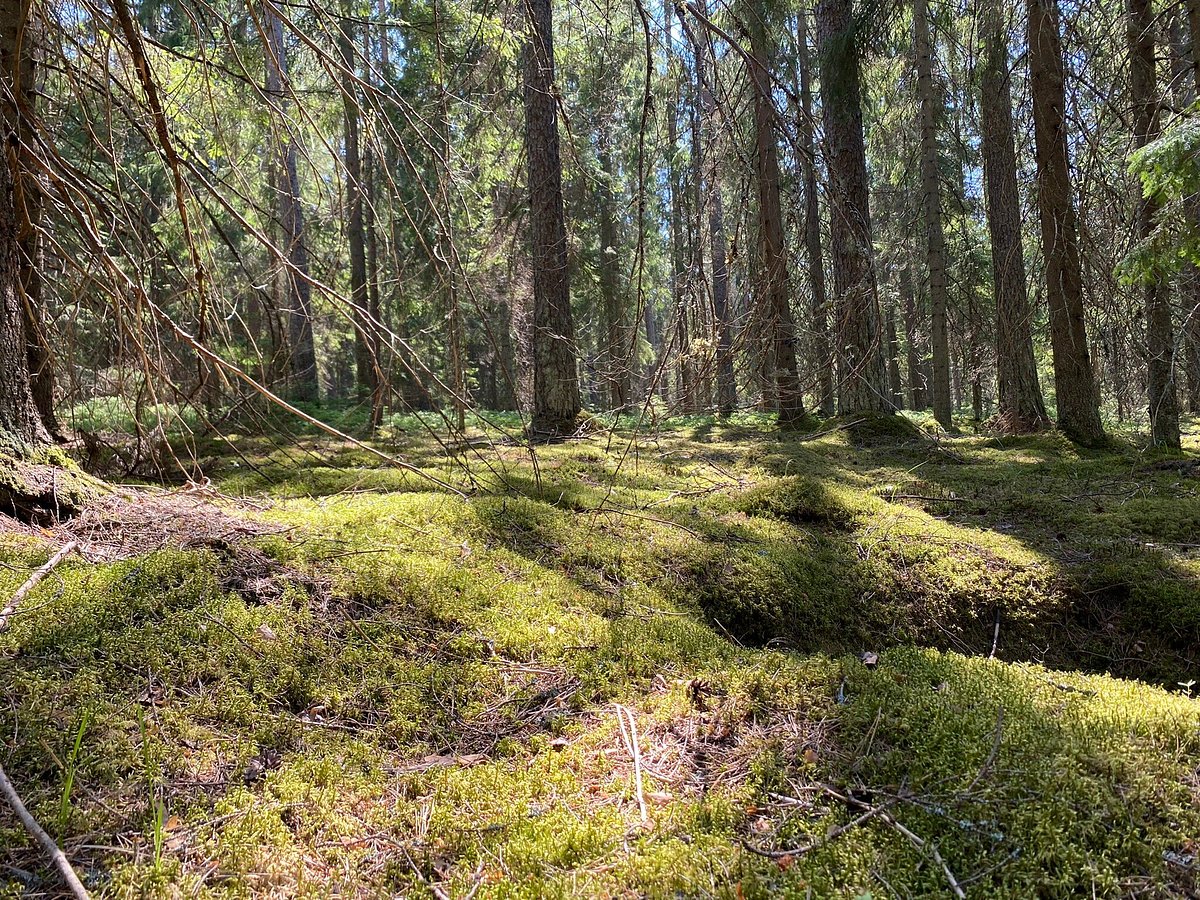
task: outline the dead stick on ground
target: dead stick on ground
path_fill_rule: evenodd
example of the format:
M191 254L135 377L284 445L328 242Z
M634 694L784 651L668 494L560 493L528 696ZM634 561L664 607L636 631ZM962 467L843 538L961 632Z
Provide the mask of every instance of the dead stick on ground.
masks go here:
M882 813L879 818L909 840L915 847L928 853L942 869L955 896L961 900L965 900L966 894L953 873L934 845L917 835L886 813Z
M648 821L648 811L644 797L641 758L635 721L632 712L621 704L613 704L616 709L622 736L632 757L634 766L635 791L643 824ZM625 717L628 717L628 733L626 729Z
M898 821L881 807L873 808L851 796L841 793L826 785L822 785L822 789L829 795L850 805L867 810L878 809L877 818L888 825L911 842L915 847L929 854L942 869L955 896L963 900L966 896L964 891L953 872L933 844L917 835Z
M72 895L79 900L86 900L90 895L74 871L70 863L55 842L30 814L24 805L4 770L0 766L0 790L25 829L40 845L56 866Z
M10 619L19 605L25 598L65 557L78 548L78 542L70 541L58 550L46 563L31 574L28 579L16 592L8 604L0 612L0 632L4 631L8 625Z

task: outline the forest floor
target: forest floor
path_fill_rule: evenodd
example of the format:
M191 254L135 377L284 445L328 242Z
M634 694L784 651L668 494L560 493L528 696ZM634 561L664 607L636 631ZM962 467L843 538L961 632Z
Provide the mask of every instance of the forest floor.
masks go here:
M1195 699L1200 641L1200 423L1191 423L1184 457L1149 455L1129 441L1106 453L1078 451L1059 436L936 438L836 420L790 437L749 416L728 423L684 419L639 435L604 431L535 452L477 422L470 440L447 449L408 417L375 441L463 494L387 464L364 448L307 432L281 445L255 430L206 447L206 482L175 490L123 488L59 528L0 527L0 604L65 540L81 546L26 599L0 639L0 760L32 812L57 839L96 894L107 897L926 897L1200 897L1200 700ZM36 847L0 803L0 896L54 896L59 888Z

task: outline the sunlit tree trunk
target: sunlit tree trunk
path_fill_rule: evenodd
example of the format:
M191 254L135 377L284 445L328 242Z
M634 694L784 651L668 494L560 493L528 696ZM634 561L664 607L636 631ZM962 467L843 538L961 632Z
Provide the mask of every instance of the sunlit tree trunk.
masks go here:
M1042 224L1042 251L1045 262L1046 302L1050 308L1050 342L1054 355L1055 391L1058 404L1058 425L1069 438L1083 445L1104 443L1104 427L1100 422L1099 396L1087 346L1087 331L1084 319L1084 291L1079 260L1079 231L1070 189L1070 172L1067 162L1067 129L1064 113L1067 103L1062 54L1062 39L1058 33L1058 0L1028 0L1028 55L1033 106L1033 137L1038 169L1038 207Z
M934 418L946 429L953 427L947 318L948 297L945 238L942 220L942 205L938 166L937 115L942 104L936 94L933 79L933 51L930 37L931 27L926 0L914 0L913 13L914 43L920 111L922 212L926 242L926 255L931 313L932 378L931 383Z
M811 64L808 43L807 11L801 8L797 16L798 28L797 38L800 99L799 134L805 206L804 215L804 235L811 302L810 311L810 328L812 335L812 355L817 377L819 411L828 418L836 413L833 379L833 361L830 354L828 326L829 314L822 245L811 83Z
M275 140L277 183L274 187L278 215L283 233L287 258L287 306L285 312L288 321L290 390L295 400L316 401L319 392L311 307L308 254L299 184L295 138L287 129L285 90L288 78L288 60L282 20L268 6L263 10L267 28L266 93L275 108L277 134Z
M750 23L752 60L750 64L754 101L756 180L758 193L760 241L764 274L765 317L771 326L775 363L775 378L780 426L791 427L804 417L803 401L797 361L795 325L790 303L788 267L780 192L780 172L777 143L774 128L776 113L773 105L770 72L771 58L764 20L765 8L760 3Z
M33 140L28 128L25 115L18 113L16 117L17 144L13 151L14 204L19 250L18 261L31 388L35 404L47 430L53 437L61 437L61 429L55 408L55 382L54 359L44 303L42 275L43 259L41 232L43 213L42 184L32 156ZM36 56L36 39L28 27L21 40L20 69L17 87L21 95L21 105L28 113L36 110L40 76Z
M1178 402L1173 367L1174 345L1169 288L1159 276L1153 276L1144 288L1148 377L1147 385L1152 444L1179 450L1181 443ZM1130 80L1135 144L1141 148L1156 138L1159 128L1157 77L1154 33L1155 23L1150 0L1128 0L1128 30L1131 72ZM1158 204L1151 198L1143 197L1139 184L1134 185L1138 193L1137 214L1139 236L1145 240L1152 233Z
M1022 228L1014 137L1008 46L1005 28L1004 4L998 1L984 5L982 22L985 46L980 86L981 92L982 147L986 184L987 218L991 241L992 267L996 309L999 428L1014 433L1040 430L1050 425L1038 380L1034 353L1022 239Z
M820 0L817 13L821 84L829 190L836 319L836 346L839 412L893 411L887 379L883 333L872 252L872 234L861 103L860 71L851 0Z
M530 200L530 229L532 244L534 300L532 345L534 394L532 430L538 434L557 435L573 433L581 408L573 319L570 303L570 288L557 114L551 6L550 0L525 0L529 31L524 57L525 138Z
M18 237L17 180L22 169L19 150L22 131L18 109L13 100L33 88L25 82L33 77L32 62L26 58L29 36L27 26L28 4L19 0L0 0L0 133L6 152L0 168L0 454L24 453L50 442L50 436L35 403L31 384L25 320L22 297L22 248ZM27 265L36 261L27 259Z
M1028 54L1033 110L1039 210L1053 356L1059 428L1073 440L1088 446L1104 442L1105 436L1099 414L1099 398L1088 347L1084 313L1076 215L1071 195L1067 148L1064 62L1059 27L1058 0L1028 0Z

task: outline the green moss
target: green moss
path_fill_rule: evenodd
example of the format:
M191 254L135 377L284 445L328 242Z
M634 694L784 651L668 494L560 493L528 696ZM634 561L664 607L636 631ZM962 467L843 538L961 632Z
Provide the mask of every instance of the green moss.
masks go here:
M943 870L883 820L868 821L785 865L745 852L742 841L773 848L814 842L862 812L823 793L820 784L893 805L893 817L934 846L975 897L1187 895L1187 835L1199 834L1200 703L1177 692L1197 648L1200 569L1189 544L1200 484L1183 469L1147 468L1132 446L1084 455L1055 437L915 439L905 424L874 441L841 429L816 437L780 434L768 418L743 415L726 422L693 417L632 448L624 431L539 448L536 474L524 447L498 446L485 460L442 452L415 417L389 423L389 448L469 494L462 499L351 448L300 436L309 465L260 434L237 439L257 471L216 458L211 471L222 489L276 498L255 514L285 530L258 543L296 582L266 599L227 591L228 554L169 550L103 566L70 559L40 586L0 640L0 734L15 735L4 765L41 821L56 823L70 745L86 712L87 725L63 840L102 897L435 896L517 897L945 895ZM8 595L47 554L35 539L5 538L0 595ZM636 715L648 822L643 824L614 701ZM0 861L28 870L39 864L22 831L0 819ZM1176 693L1113 677L1038 668L1032 657L1069 668L1153 678ZM154 859L154 809L165 803L164 853ZM872 670L847 653L884 651ZM895 647L911 642L966 654ZM127 846L129 854L76 847ZM999 618L998 661L989 659ZM482 419L472 435L496 435Z

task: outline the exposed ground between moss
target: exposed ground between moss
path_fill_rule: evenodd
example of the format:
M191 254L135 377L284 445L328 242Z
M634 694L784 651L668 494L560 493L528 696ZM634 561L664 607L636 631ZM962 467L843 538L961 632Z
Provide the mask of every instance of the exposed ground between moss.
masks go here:
M502 447L484 464L448 458L414 438L393 434L430 472L474 490L463 501L340 447L320 465L298 468L264 444L233 437L257 471L213 466L214 488L246 501L175 494L121 531L120 510L100 509L72 527L108 550L56 570L0 639L4 765L100 896L850 896L949 896L949 871L970 896L1188 896L1195 892L1200 821L1200 705L1176 684L1193 672L1200 611L1193 533L1200 487L1187 461L1144 460L1134 451L1083 457L1053 438L865 443L842 431L785 441L750 420L663 433L633 449L605 434L540 450L536 475L521 447ZM7 813L0 813L0 874L12 895L53 892L52 876ZM6 537L0 592L11 591L64 533L20 529ZM1151 677L1159 687L1065 668ZM617 704L632 711L638 739L618 724Z

